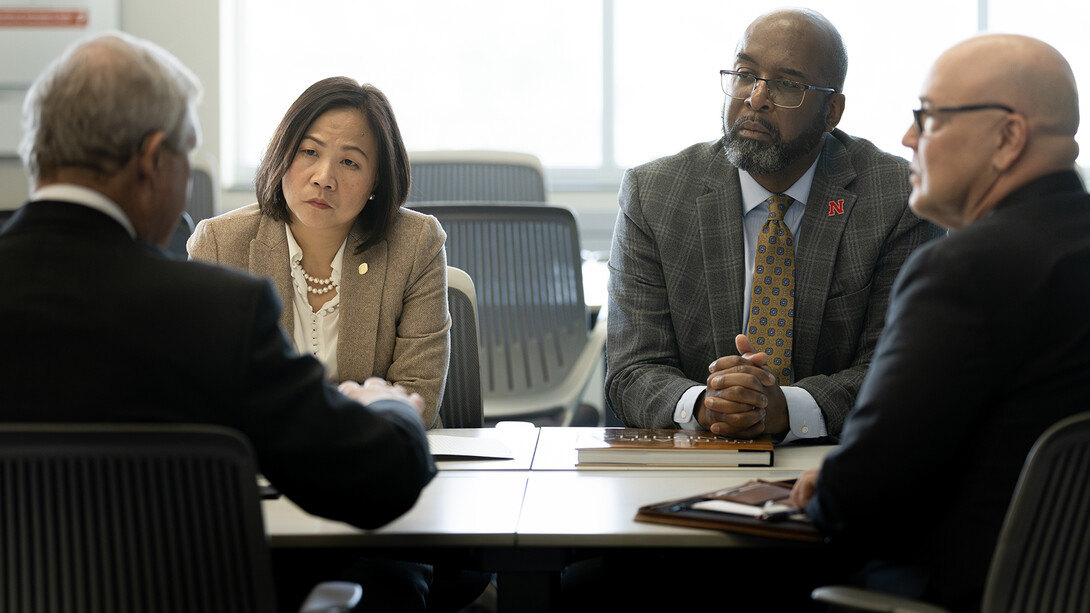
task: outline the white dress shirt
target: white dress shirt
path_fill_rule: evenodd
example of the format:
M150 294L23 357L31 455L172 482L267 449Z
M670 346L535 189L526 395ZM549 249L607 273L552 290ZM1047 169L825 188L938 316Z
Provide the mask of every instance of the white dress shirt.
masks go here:
M739 170L743 214L746 287L742 318L743 329L738 332L744 334L748 326L748 320L757 237L768 216L768 207L765 201L774 194L763 187L747 172ZM789 442L796 439L827 436L827 429L821 411L813 397L806 390L792 386L782 386L786 401L790 425L789 431L782 442ZM817 164L816 159L805 174L784 193L795 200L784 217L797 246L801 239L801 223ZM700 385L689 388L680 399L675 409L674 420L682 429L704 429L695 418L696 403L706 386Z
M338 382L337 350L339 327L339 311L340 295L339 291L317 311L313 310L310 304L306 281L301 263L303 253L292 233L289 226L285 223L285 230L288 244L290 268L293 286L294 343L299 353L309 353L318 359L325 367L327 379L333 382ZM347 237L332 261L332 273L331 278L334 284L340 284L344 253L347 242Z

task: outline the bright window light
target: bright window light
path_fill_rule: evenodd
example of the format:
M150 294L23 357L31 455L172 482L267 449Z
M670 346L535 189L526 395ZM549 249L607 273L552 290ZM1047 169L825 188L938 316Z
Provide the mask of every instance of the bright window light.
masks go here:
M273 130L292 100L314 81L339 74L376 85L390 97L409 150L462 149L512 150L536 154L546 167L549 189L615 189L624 169L721 136L723 96L717 71L730 67L735 45L745 26L768 7L731 0L551 0L547 2L412 0L388 2L373 0L224 0L231 36L225 39L224 123L235 131L224 137L224 178L236 184L247 185ZM840 128L901 156L911 153L899 143L911 120L925 72L939 53L985 26L994 31L1017 31L1040 37L1063 51L1077 70L1090 71L1090 48L1078 27L1090 18L1090 8L1061 0L1040 0L1027 12L1023 0L875 2L871 0L813 0L807 5L825 14L841 31L849 52L846 110Z

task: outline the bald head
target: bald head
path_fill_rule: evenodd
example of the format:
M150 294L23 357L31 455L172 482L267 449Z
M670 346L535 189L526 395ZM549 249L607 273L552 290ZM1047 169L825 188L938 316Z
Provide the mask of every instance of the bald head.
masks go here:
M953 230L967 225L989 213L1002 199L1027 183L1051 173L1072 170L1079 152L1075 137L1079 122L1078 96L1074 77L1068 62L1056 49L1037 39L1017 35L993 34L973 37L950 48L935 61L922 86L919 122L906 132L903 143L913 149L913 191L908 202L919 215Z
M971 38L953 47L941 56L935 65L935 71L941 70L960 75L969 91L975 91L979 97L1006 104L1027 118L1034 131L1073 138L1078 128L1079 118L1078 96L1074 75L1066 59L1053 47L1037 39L1018 35L994 34Z
M822 80L821 85L835 88L839 92L843 90L848 64L847 52L838 30L822 14L810 9L778 9L761 15L750 24L738 44L739 49L744 48L748 39L761 36L773 29L797 32L797 38L812 36L819 47L820 69Z

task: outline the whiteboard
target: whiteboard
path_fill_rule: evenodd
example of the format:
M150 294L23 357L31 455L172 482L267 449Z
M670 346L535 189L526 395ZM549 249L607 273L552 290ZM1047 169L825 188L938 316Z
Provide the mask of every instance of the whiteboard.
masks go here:
M0 0L0 57L6 58L0 64L0 156L14 156L21 133L21 108L28 88L37 76L72 43L104 31L117 29L119 25L119 0L4 0Z

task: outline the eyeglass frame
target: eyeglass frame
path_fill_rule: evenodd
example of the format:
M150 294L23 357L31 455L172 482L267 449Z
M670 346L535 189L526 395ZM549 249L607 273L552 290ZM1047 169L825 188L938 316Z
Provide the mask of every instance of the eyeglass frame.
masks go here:
M982 104L942 107L937 107L926 109L921 106L921 108L912 110L914 122L918 134L922 135L925 133L924 126L925 115L943 112L952 113L968 112L982 110L1002 110L1009 114L1013 114L1017 112L1009 106L997 103L982 103Z
M804 105L806 92L810 90L814 90L829 93L837 93L836 89L805 84L800 82L780 78L774 79L768 79L759 77L751 73L725 69L720 71L721 81L721 87L725 95L737 100L744 100L752 96L759 81L765 82L767 92L771 92L770 83L777 82L789 83L793 86L798 86L802 88L802 98L798 104L793 106L789 106L778 103L769 95L769 100L773 105L781 108L790 109L798 108ZM749 95L739 98L731 94L727 89L724 77L736 77L753 78L753 84Z

